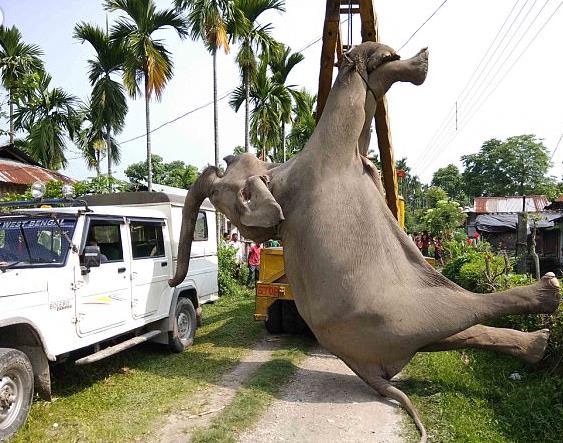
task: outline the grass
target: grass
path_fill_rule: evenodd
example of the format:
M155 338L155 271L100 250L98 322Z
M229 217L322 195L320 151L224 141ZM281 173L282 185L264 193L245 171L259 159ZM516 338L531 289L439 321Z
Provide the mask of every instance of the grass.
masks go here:
M236 442L236 435L256 423L276 396L295 373L297 369L297 364L306 357L305 351L309 342L305 339L292 338L288 344L290 348L274 352L271 360L262 365L244 384L243 388L238 390L232 402L218 416L214 418L209 427L196 429L192 437L192 443L229 443Z
M563 378L546 371L538 371L513 358L482 351L468 351L462 352L419 353L403 372L406 376L399 384L413 401L421 414L432 442L561 442L563 434ZM413 425L409 424L409 433L415 442L419 437ZM516 372L523 376L520 381L510 380L509 375Z
M236 295L223 297L213 305L205 305L203 309L205 325L198 330L194 345L182 354L170 354L164 347L157 345L141 346L88 366L78 367L72 363L56 366L53 376L53 394L56 399L52 402L36 401L33 406L27 423L12 441L18 442L39 441L43 442L110 441L114 442L127 441L147 436L162 416L182 408L194 408L195 393L207 388L226 371L234 366L253 344L263 329L262 324L253 320L254 300L250 291L237 291Z

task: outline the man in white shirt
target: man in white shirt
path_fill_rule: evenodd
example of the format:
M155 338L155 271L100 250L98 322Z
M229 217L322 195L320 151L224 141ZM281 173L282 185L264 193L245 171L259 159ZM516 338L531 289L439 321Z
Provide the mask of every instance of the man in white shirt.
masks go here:
M233 247L235 249L236 253L236 261L238 266L237 268L236 277L239 278L240 272L240 270L244 262L243 257L243 247L244 249L243 243L239 241L237 233L233 233L231 237L231 241L229 242L229 246Z

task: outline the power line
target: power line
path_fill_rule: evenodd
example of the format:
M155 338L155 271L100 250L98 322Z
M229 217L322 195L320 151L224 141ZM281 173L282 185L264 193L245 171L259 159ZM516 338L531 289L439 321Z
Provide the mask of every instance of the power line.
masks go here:
M148 132L150 134L185 117L209 106L215 102L211 101L206 103L188 111L170 120L165 122L157 127ZM124 141L120 141L119 144L122 145L141 138L146 137L147 133L143 133L143 134L133 137ZM322 36L308 44L297 52L301 53L308 49L315 44L322 40ZM229 91L220 97L217 101L221 101L228 97L230 94L234 92L234 89ZM344 23L349 20L347 19L342 22Z
M398 52L405 46L409 43L412 38L418 33L433 16L446 4L448 0L444 0L430 16L413 32L410 36L401 46L397 51Z
M456 132L447 141L446 146L466 127L477 112L490 96L498 87L529 48L558 11L562 5L563 1L562 0L552 12L541 26L536 33L524 48L513 61L501 78L495 85L493 89L491 90L480 104L466 120L460 130ZM509 59L511 55L524 37L522 36L512 50L508 57L505 58L502 65ZM546 5L544 4L540 11L532 21L524 33L524 36L531 27L536 18L537 18ZM425 164L429 166L435 161L436 155L431 160ZM495 76L498 74L499 70L496 71ZM485 92L488 86L482 91Z
M563 132L562 132L554 149L550 158L550 162L551 162L563 138Z
M448 112L447 112L437 130L426 145L425 149L421 151L415 163L419 163L420 160L424 159L428 160L441 145L443 133L447 128L448 119L451 119L450 112L456 108L453 105ZM487 56L491 49L494 45L506 24L512 15L518 3L517 1L511 9L505 19L479 63L477 67L473 72L464 87L462 91L458 96L457 101L461 101L464 93L475 86L474 84L469 88L470 84L475 75L483 64L483 61L487 59ZM475 84L477 82L496 52L496 48L495 50L485 64L479 76L475 81ZM500 44L506 35L506 32L504 36L501 40ZM525 5L528 0L526 0L524 4Z
M532 7L527 10L515 31L510 36L508 40L502 49L497 59L491 64L494 57L518 20L529 0L526 0L503 35L495 49L481 71L471 88L463 88L468 91L465 97L460 94L458 101L464 101L467 97L471 97L469 109L468 114L478 104L480 99L487 90L490 84L496 77L504 65L510 58L522 40L528 33L530 29L547 4L548 0L529 24L516 43L511 48L508 56L504 58L503 62L499 64L500 59L511 45L516 36L517 32L522 26L538 1L534 0ZM439 154L457 135L466 125L469 119L463 119L466 120L458 129L460 130L441 140L430 149L431 153L427 151L423 162L425 166L431 165L435 160ZM477 85L477 83L485 72L487 73L481 83ZM503 25L501 31L514 9L513 7ZM493 43L500 33L500 29L493 40ZM493 77L489 75L494 72ZM477 92L472 92L474 88Z

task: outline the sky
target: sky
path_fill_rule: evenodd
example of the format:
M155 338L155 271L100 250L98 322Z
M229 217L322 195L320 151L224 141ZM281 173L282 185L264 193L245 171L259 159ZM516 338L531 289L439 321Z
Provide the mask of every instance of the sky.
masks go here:
M394 48L406 59L423 47L428 47L430 52L428 77L424 85L395 84L387 95L395 159L406 157L414 173L427 183L437 168L453 163L461 167L460 156L477 152L485 140L532 133L541 138L552 155L553 166L549 173L560 179L563 175L563 59L560 55L563 38L563 9L561 0L399 0L374 0L379 26L380 41ZM46 68L53 78L52 85L61 87L84 101L91 91L87 76L87 60L94 55L91 47L72 38L74 24L83 21L105 26L106 14L100 0L0 0L5 26L17 25L26 42L38 44L43 50ZM168 29L155 35L164 40L174 59L174 77L166 87L161 102L151 101L151 124L153 128L212 101L212 58L199 41L181 40ZM286 13L271 12L260 17L260 24L273 24L273 36L296 51L304 49L305 60L294 68L287 82L317 94L321 42L308 46L322 36L326 0L285 0ZM207 106L152 133L152 150L166 161L183 160L200 168L214 162L213 107ZM124 131L116 137L122 147L122 163L114 167L117 178L125 178L124 171L127 165L146 159L146 143L144 137L125 142L145 132L144 98L130 101ZM235 146L244 144L244 111L234 112L229 106L227 97L219 103L219 141L221 158L232 153ZM238 48L233 44L230 54L220 54L218 58L218 96L223 96L240 84L240 75L234 61ZM76 179L91 177L95 173L88 170L73 145L69 143L69 166L62 172ZM360 22L358 18L353 21L352 43L359 43ZM172 1L156 0L157 8L168 8ZM435 15L404 45L410 36L440 7ZM343 39L347 41L347 24L342 24ZM108 14L109 25L119 14ZM377 143L374 136L371 144L377 152Z

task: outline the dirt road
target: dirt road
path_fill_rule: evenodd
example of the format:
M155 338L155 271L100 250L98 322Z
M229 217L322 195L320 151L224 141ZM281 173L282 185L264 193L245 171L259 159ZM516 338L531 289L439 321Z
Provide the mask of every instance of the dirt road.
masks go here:
M396 404L379 396L359 379L342 361L317 348L301 365L292 382L288 385L279 399L274 402L264 416L254 428L240 436L239 441L244 443L257 442L290 442L324 443L337 441L342 442L362 442L397 443L406 441L401 437L403 415Z

